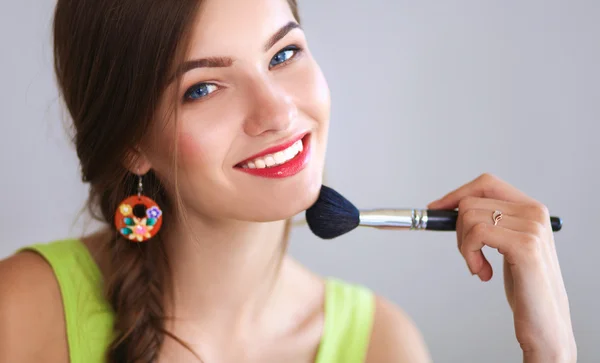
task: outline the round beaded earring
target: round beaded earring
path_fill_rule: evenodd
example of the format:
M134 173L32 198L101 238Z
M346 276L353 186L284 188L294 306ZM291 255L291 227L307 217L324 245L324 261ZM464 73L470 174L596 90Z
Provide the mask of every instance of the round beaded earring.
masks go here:
M162 226L162 211L156 202L150 198L143 195L142 175L138 175L138 190L137 195L129 196L120 203L115 214L115 226L121 235L133 242L143 242L147 241L156 235Z

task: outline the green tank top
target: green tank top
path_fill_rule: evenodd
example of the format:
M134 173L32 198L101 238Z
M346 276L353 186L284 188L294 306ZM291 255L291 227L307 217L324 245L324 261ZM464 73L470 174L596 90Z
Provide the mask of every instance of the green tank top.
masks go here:
M105 353L113 337L113 327L114 313L103 295L103 283L100 271L85 245L79 239L69 239L43 244L34 244L18 251L33 251L39 254L50 264L58 281L62 297L66 321L67 338L71 363L105 363ZM325 301L325 317L323 334L315 363L364 363L370 339L374 315L374 300L373 293L365 287L344 282L330 277L326 280Z

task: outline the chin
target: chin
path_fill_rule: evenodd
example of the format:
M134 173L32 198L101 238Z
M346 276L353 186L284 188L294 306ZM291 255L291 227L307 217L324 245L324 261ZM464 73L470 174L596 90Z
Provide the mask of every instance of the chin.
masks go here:
M254 217L253 219L258 222L268 222L289 219L305 211L315 203L320 193L321 182L310 185L310 188L305 188L300 192L288 194L285 198L282 198L285 202L277 203L271 203L255 209Z
M307 169L297 176L299 179L272 185L261 193L252 193L255 195L244 197L243 208L241 202L236 209L236 219L258 222L270 222L289 219L298 214L303 212L315 203L320 193L322 182L322 172Z

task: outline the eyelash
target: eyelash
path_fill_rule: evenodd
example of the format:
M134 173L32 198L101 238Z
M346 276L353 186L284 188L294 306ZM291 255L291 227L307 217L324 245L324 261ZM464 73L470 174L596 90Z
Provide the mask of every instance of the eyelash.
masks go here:
M277 67L282 66L289 63L294 60L302 53L303 49L298 46L294 45L290 45L282 49L273 57L269 63L270 70ZM202 82L192 86L185 92L184 97L184 103L191 102L199 101L208 97L217 90L207 94L194 99L190 97L193 93L202 88L207 88L211 86L217 87L218 91L219 85L212 83ZM286 60L278 64L271 66L271 64L278 55L289 51L294 51L293 55Z

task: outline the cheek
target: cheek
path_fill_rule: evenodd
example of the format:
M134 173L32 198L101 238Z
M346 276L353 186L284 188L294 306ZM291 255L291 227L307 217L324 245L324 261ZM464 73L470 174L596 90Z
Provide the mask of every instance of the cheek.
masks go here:
M201 163L208 163L207 154L202 147L202 143L194 137L193 133L185 132L181 132L178 137L178 159L180 164L187 165Z
M298 88L297 101L305 113L320 123L327 122L330 116L330 105L331 107L330 91L326 80L319 66L313 61L311 65L308 69L302 82L297 83L296 86L301 83L302 87Z
M331 100L330 91L327 81L320 69L315 72L314 81L314 96L320 106L322 112L325 112L327 115L327 120L329 117L329 113L331 104Z
M178 165L188 172L199 173L210 173L221 168L226 159L232 137L231 130L223 127L198 127L180 131L177 139L178 145Z

